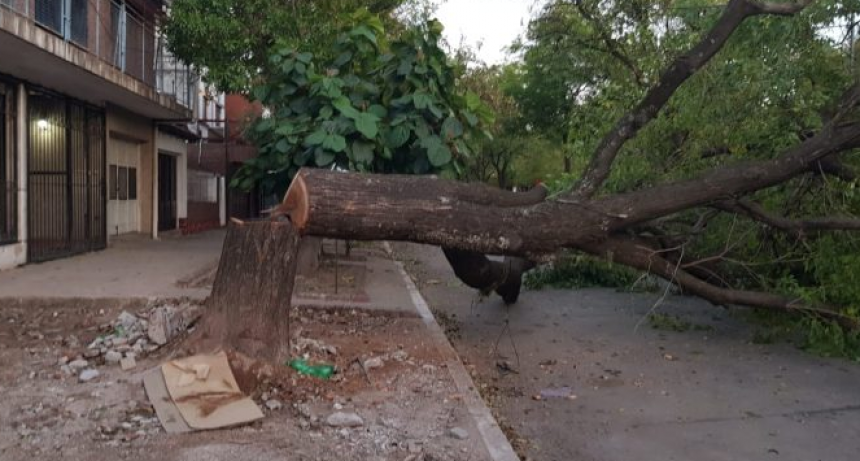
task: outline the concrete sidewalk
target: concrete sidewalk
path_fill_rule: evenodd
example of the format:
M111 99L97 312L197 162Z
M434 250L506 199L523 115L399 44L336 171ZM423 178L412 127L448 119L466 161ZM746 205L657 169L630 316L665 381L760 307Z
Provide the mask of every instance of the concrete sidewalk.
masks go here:
M188 297L194 299L204 299L209 293L209 288L181 287L178 282L214 266L219 259L225 231L217 230L189 236L171 237L155 240L133 237L114 240L109 248L105 250L38 264L32 264L12 270L0 272L0 298L86 299L173 298Z
M435 312L443 317L461 358L476 370L476 378L497 411L495 416L515 434L513 439L529 459L545 461L634 460L691 460L700 461L765 460L793 461L857 459L860 445L860 365L847 361L815 357L787 344L765 345L751 344L752 328L723 310L693 298L671 296L656 312L678 315L695 327L686 332L658 331L644 320L660 294L622 293L607 289L524 291L519 303L507 309L497 297L475 304L475 291L461 286L438 248L398 243L395 248ZM533 398L544 390L558 390L568 386L576 399ZM501 371L498 363L510 365L517 373Z

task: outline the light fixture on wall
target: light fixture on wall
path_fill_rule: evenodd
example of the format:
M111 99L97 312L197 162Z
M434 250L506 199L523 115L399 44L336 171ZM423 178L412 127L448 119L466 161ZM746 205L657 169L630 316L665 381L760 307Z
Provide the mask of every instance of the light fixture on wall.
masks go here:
M40 131L46 131L49 127L49 122L45 119L39 119L36 123L37 126Z

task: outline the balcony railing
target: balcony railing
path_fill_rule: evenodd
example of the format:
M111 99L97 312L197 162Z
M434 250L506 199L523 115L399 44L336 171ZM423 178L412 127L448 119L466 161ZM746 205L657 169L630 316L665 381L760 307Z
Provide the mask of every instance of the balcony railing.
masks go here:
M128 3L116 0L0 0L0 17L5 11L12 11L30 20L68 42L98 57L126 74L130 75L165 94L172 95L182 105L191 108L195 98L194 90L198 77L191 68L176 60L164 51L164 42L159 36L158 18L161 12L141 12Z

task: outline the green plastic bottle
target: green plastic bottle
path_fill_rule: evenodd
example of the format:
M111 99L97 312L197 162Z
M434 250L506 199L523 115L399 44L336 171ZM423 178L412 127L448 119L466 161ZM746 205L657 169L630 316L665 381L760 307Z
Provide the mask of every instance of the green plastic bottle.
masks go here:
M328 380L335 373L335 366L326 364L312 365L308 364L304 359L294 359L288 363L288 366L296 370L299 374L317 377L323 379Z

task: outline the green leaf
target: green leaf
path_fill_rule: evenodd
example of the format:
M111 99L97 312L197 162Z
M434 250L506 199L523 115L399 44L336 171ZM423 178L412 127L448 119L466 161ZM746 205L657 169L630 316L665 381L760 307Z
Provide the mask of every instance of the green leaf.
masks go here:
M270 90L268 86L261 86L255 87L252 91L253 98L258 101L265 101L269 94Z
M470 126L474 127L478 125L479 121L478 117L476 115L469 111L464 111L462 114L465 119Z
M309 52L302 52L304 53L299 53L296 57L299 61L305 64L308 64L311 60L313 58L313 54Z
M292 135L295 131L295 126L290 123L283 123L274 131L276 135L284 136L288 136Z
M449 147L443 143L441 139L437 136L434 135L422 140L422 145L427 151L428 159L433 166L439 167L448 163L451 161L452 155Z
M361 114L358 110L353 107L349 99L345 97L340 97L333 101L333 105L340 113L349 118L354 120L358 118Z
M379 119L374 115L370 113L361 113L355 120L355 126L358 131L368 139L374 139L378 133L378 123Z
M362 36L366 38L371 42L375 44L377 43L377 38L375 34L368 27L364 25L360 25L353 29L350 33L350 35L355 36Z
M320 129L318 129L305 138L305 145L312 146L316 146L322 144L328 135L327 131Z
M331 151L336 152L342 152L346 147L346 141L344 137L340 135L336 134L328 134L324 139L322 143L322 147Z
M391 149L396 149L402 147L408 140L410 136L410 130L405 126L401 125L394 127L388 131L385 141L385 146Z
M289 143L286 139L282 139L277 142L276 146L276 150L281 153L284 154L288 153L291 147Z
M319 148L315 150L315 162L317 166L322 167L329 165L334 161L335 157L335 153Z
M357 162L370 163L374 160L374 145L371 143L357 141L352 144L352 148L353 160Z
M437 119L441 119L444 115L442 111L439 107L432 103L430 103L428 107L428 109Z
M340 67L347 63L352 59L353 55L351 52L347 51L342 53L337 57L333 63L334 67Z
M378 104L373 104L368 108L368 112L373 114L379 118L382 119L386 117L388 113L387 109L383 106Z
M417 109L425 109L432 104L433 100L432 95L422 91L420 91L413 94L413 103Z
M442 134L444 139L449 140L463 136L464 130L462 123L454 117L450 116L443 122L442 128Z
M274 122L271 118L265 118L258 122L255 127L255 131L259 133L264 133L269 131L273 128Z
M476 112L479 108L483 106L483 103L479 95L469 90L465 95L466 107L471 111Z
M413 66L411 62L409 61L403 60L405 61L401 61L397 69L397 73L402 76L410 74L412 70Z
M319 116L320 118L329 119L331 118L333 114L333 110L331 106L324 106L320 111Z

